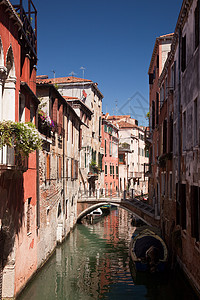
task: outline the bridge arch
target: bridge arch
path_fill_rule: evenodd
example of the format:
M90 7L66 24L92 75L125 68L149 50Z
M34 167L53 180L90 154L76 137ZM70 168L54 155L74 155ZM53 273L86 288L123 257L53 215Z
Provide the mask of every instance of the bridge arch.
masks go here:
M93 204L89 207L84 210L78 215L77 219L77 223L80 223L81 221L81 219L94 210L104 205L108 205L108 204L125 209L127 211L133 214L138 218L140 219L148 225L152 225L149 223L140 216L138 215L134 212L125 206L124 207L123 203L110 202L106 201L108 202L101 202Z

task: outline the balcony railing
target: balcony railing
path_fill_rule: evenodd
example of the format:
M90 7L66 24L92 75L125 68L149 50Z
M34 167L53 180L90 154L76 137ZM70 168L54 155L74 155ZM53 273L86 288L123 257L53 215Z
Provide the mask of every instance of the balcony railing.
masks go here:
M0 150L0 167L1 171L3 169L7 170L8 169L16 169L20 170L25 171L28 169L28 157L24 157L19 154L16 154L15 149L7 146L5 146L1 149Z
M20 4L17 5L13 5L13 6L18 14L23 24L23 29L22 31L24 35L26 40L29 45L35 56L36 58L37 56L37 11L32 1L30 0L28 0L28 11L26 12L23 7L22 4L22 0L20 0ZM34 19L33 17L34 15Z
M51 127L47 125L48 124L42 122L40 118L38 120L38 130L41 134L45 135L45 136L50 138L51 136Z
M101 188L103 189L80 190L79 193L79 199L87 199L94 198L98 199L105 198L121 198L123 196L123 192L118 191L120 190L111 189Z

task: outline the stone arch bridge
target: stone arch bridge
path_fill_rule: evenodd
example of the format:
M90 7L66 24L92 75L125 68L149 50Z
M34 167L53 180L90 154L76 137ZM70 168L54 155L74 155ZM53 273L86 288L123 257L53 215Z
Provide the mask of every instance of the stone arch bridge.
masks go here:
M143 221L152 226L160 227L160 217L157 213L153 207L147 204L142 201L135 199L126 199L124 200L120 198L98 198L100 199L92 198L82 198L78 200L77 207L77 222L81 222L81 219L88 214L94 210L106 204L110 204L127 210L132 213Z

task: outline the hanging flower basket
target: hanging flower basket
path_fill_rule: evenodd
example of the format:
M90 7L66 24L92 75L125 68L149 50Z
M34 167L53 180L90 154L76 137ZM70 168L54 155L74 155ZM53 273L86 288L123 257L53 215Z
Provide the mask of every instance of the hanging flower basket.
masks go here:
M42 144L42 141L36 128L34 124L30 122L28 123L21 123L10 121L3 121L1 122L0 123L0 149L6 146L10 147L15 149L15 153L24 156L29 156L30 153L36 150L42 149L41 148Z
M38 114L42 125L43 124L45 126L54 127L54 123L51 119L50 116L47 115L44 111L40 110L39 109Z

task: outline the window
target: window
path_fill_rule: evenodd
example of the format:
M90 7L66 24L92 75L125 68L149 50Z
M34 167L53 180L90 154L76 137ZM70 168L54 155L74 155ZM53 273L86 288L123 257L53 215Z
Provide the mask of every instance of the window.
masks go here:
M116 166L116 174L118 177L118 166Z
M82 130L80 127L79 132L79 150L83 149L82 148Z
M191 236L194 237L198 242L200 239L200 188L197 186L191 186L191 223Z
M74 178L74 160L75 159L71 158L71 180L75 179Z
M30 122L34 123L32 122L34 122L35 114L35 108L33 104L31 102L30 107Z
M176 203L177 205L176 210L176 214L177 224L181 225L182 229L186 229L186 185L184 184L177 184L176 187Z
M101 136L101 115L99 118L99 136Z
M162 106L164 101L164 84L162 84L160 91L160 110Z
M181 68L182 72L184 72L186 68L186 34L183 38L182 36L182 44L181 59Z
M46 180L50 180L50 154L46 154Z
M61 179L62 175L62 162L61 157L58 158L59 162L59 166L57 167L59 167L58 174L58 179Z
M157 55L157 68L159 68L159 55Z
M197 104L197 99L195 99L194 104L194 132L193 130L194 134L194 145L195 147L198 143L198 112L197 107L198 109Z
M112 144L110 140L109 147L109 153L111 157L112 154Z
M25 99L24 95L21 94L19 97L19 122L25 122Z
M194 13L195 17L194 15L195 19L195 49L198 47L199 43L199 0L197 1L197 5Z
M68 163L69 165L69 161L70 160L66 159L66 178L68 181L69 175L69 168Z
M170 136L169 137L169 152L173 152L173 117L174 116L170 115L169 126L170 126L169 131Z
M154 79L154 75L155 74L151 73L149 75L149 83L150 85L153 84Z
M75 166L74 173L74 179L78 179L78 162L76 159L74 162L74 168Z
M170 173L169 176L169 198L172 199L172 173Z
M167 152L167 120L165 119L163 123L163 154Z
M182 147L184 151L186 148L186 133L187 135L186 128L186 110L183 114L183 124L182 139Z
M160 124L159 123L159 93L156 93L156 125Z
M112 175L112 169L113 171L112 166L112 165L110 165L110 175Z
M155 129L155 101L152 101L152 129Z
M87 166L87 153L85 151L85 169Z
M74 125L72 121L71 124L71 129L72 141L72 145L74 142Z
M27 233L28 235L31 231L31 219L30 221L31 217L31 202L32 198L30 198L32 197L28 198L27 209Z
M107 165L105 165L105 176L107 176Z
M108 125L104 124L104 132L107 132L107 126Z
M106 139L105 141L105 157L106 155Z
M124 154L119 154L119 162L120 164L124 164L125 163Z
M165 99L167 99L168 95L168 80L166 76L165 83Z

